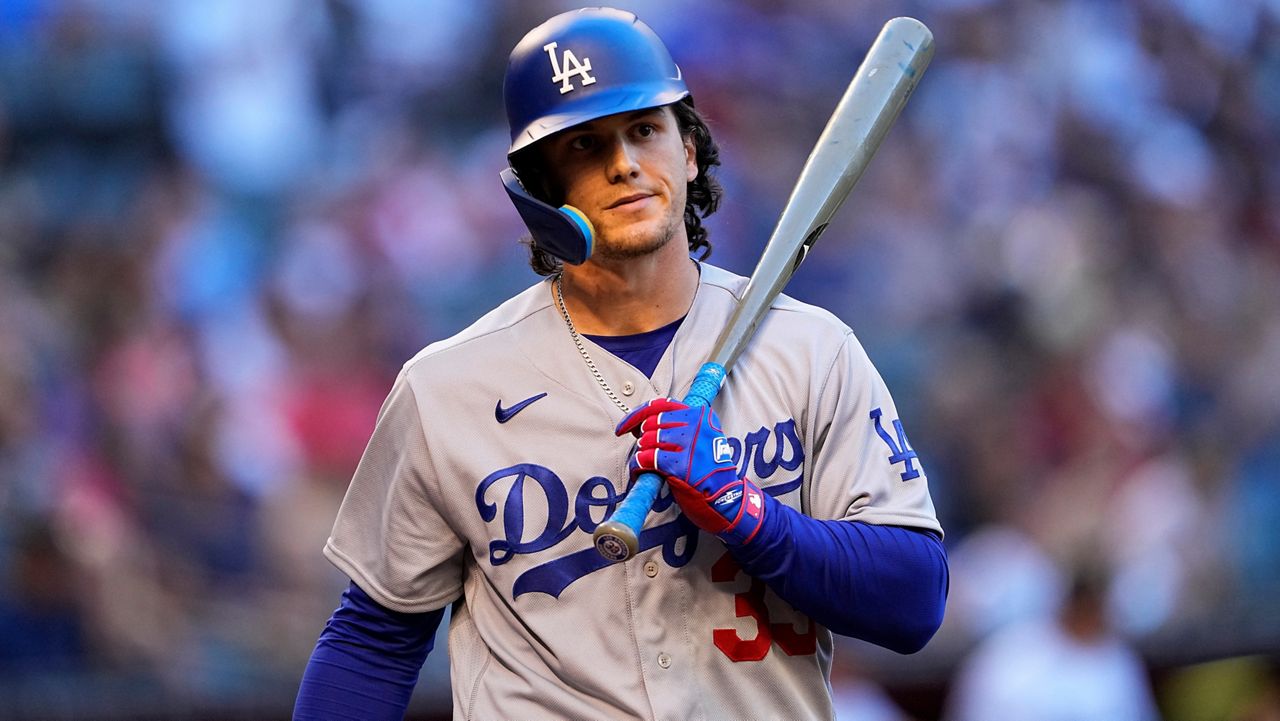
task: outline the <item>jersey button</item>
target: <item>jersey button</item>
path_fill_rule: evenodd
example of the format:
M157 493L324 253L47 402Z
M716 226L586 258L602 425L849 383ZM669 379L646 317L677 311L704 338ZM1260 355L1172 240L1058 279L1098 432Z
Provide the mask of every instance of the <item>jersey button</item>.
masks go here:
M634 393L634 387L633 383L629 381L625 381L622 386L622 393L628 397Z
M653 561L647 561L644 566L644 571L647 576L651 578L655 578L659 570L657 563Z
M660 653L657 658L658 665L664 669L668 669L671 665L671 658L668 654L664 653Z

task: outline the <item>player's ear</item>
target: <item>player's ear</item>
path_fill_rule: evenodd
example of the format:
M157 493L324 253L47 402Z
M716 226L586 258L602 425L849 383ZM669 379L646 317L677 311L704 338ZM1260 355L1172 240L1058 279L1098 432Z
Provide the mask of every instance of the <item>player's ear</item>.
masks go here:
M683 144L686 155L686 178L687 182L692 182L698 177L699 171L697 163L697 151L692 132L683 136Z

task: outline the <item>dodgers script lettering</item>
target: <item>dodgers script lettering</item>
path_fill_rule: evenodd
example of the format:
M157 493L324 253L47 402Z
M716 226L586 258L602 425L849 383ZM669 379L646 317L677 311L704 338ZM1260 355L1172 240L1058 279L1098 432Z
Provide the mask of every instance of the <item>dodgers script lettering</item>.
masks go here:
M588 547L547 561L526 570L515 580L513 596L539 591L556 597L574 581L610 564L589 545L589 537L596 527L615 510L631 487L619 492L610 479L600 476L589 477L578 488L571 502L569 488L562 477L550 468L532 463L520 463L491 472L476 486L475 501L480 517L488 524L500 524L500 534L488 543L489 561L495 567L506 564L518 556L550 552L577 532L587 535ZM740 438L728 438L727 450L740 473L751 477L770 495L779 496L800 487L805 456L793 418L753 431ZM639 537L641 551L661 546L663 560L671 567L682 567L692 559L698 543L697 528L682 515L668 522L644 530ZM674 504L670 491L664 488L652 509L659 514ZM774 478L781 470L788 476Z

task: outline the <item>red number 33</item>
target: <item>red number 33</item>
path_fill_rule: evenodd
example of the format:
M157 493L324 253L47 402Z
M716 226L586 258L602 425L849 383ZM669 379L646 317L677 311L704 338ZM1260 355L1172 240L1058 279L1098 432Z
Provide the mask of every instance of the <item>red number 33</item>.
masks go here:
M762 660L768 653L772 642L776 642L783 652L790 656L815 654L816 650L816 628L812 620L807 624L808 628L803 632L797 632L792 624L772 622L765 601L765 582L753 577L747 590L734 595L736 616L740 618L754 618L756 623L756 634L753 638L743 639L735 628L718 628L713 631L714 643L727 657L736 662ZM735 559L727 552L712 566L711 581L718 583L732 583L742 571Z

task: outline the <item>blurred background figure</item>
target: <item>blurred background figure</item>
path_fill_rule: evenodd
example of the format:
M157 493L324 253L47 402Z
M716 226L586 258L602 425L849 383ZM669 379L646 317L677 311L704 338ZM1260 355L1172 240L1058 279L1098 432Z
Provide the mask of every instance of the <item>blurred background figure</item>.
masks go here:
M1106 577L1099 566L1084 561L1073 568L1068 587L1059 609L1045 618L1012 623L991 634L960 664L944 717L949 721L1047 721L1066 718L1078 721L1157 721L1158 716L1146 670L1138 653L1111 629L1107 611Z
M381 403L403 361L533 281L519 239L523 230L498 181L507 143L499 83L509 49L528 28L574 3L416 0L0 0L0 670L0 719L287 718L306 657L346 580L319 553ZM787 292L835 311L851 325L891 387L927 474L952 558L952 597L941 633L909 660L842 643L837 660L910 718L938 719L969 651L1054 611L1069 585L1068 553L1090 540L1111 572L1105 614L1148 673L1163 716L1175 721L1267 717L1280 649L1280 172L1280 1L1268 0L821 0L805 2L622 0L669 42L724 150L725 204L708 220L720 266L749 274L815 139L879 27L893 15L916 15L936 32L937 56L864 178ZM435 654L417 687L416 717L448 714L446 654Z
M833 668L832 685L833 694L832 698L835 715L841 721L914 721L897 704L880 684L868 677L867 673L855 663L845 662Z

